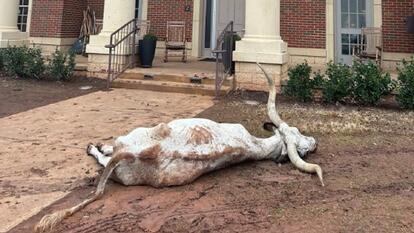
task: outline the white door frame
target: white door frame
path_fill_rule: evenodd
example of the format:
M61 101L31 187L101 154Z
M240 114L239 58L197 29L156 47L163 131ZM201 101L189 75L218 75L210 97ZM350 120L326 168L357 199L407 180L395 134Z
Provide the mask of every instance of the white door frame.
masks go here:
M213 57L212 51L215 49L216 45L216 41L217 17L217 5L218 7L217 1L219 0L210 0L211 2L211 24L210 31L211 29L210 36L210 48L205 48L205 39L206 29L205 24L206 26L207 2L208 0L203 0L203 10L202 25L203 31L202 29L201 44L201 57L207 57L205 58Z

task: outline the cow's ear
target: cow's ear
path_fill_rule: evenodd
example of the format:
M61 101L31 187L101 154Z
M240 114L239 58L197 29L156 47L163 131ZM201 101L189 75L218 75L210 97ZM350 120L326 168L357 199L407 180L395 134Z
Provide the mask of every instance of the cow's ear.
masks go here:
M271 122L265 122L263 125L264 130L271 132L274 132L274 130L276 127L276 125Z

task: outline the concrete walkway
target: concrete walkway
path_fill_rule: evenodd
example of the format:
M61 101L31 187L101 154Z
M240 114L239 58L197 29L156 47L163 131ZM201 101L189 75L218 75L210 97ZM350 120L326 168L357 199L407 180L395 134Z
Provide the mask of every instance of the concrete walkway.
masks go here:
M88 142L105 142L112 143L117 136L125 134L139 126L153 126L161 122L167 122L173 119L192 117L213 104L211 97L169 93L117 89L109 92L98 92L38 108L0 119L0 232L5 232L24 220L35 214L48 205L68 194L73 188L86 183L97 174L99 167L94 160L86 155L85 148Z

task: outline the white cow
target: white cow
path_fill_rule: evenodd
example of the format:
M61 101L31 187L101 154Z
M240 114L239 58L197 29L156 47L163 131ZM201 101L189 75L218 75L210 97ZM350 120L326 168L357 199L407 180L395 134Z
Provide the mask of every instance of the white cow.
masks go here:
M275 107L276 89L273 81L262 67L258 64L265 74L270 87L268 106L268 113L272 122L264 125L265 129L273 131L275 135L269 138L259 138L252 136L241 124L232 124L218 123L205 119L183 119L175 120L167 124L162 123L152 128L137 128L127 135L116 138L115 146L103 145L94 146L90 144L87 149L87 153L95 158L105 168L94 196L75 206L44 217L35 228L35 232L43 232L51 229L66 217L71 215L102 196L104 192L105 185L109 177L125 185L149 185L155 187L182 185L190 183L205 173L248 160L270 160L281 161L287 156L296 167L303 171L317 174L323 186L322 169L317 165L304 162L301 157L316 150L317 145L314 138L303 136L295 127L290 127L280 119Z

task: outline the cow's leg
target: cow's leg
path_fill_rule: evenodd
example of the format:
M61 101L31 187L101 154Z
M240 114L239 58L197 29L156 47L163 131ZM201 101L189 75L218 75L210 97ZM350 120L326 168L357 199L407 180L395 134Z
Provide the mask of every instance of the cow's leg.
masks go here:
M101 143L98 143L97 146L98 150L104 155L106 156L110 156L112 155L114 150L113 147L113 146Z
M105 167L106 167L109 162L111 159L111 157L106 156L98 150L98 148L92 144L89 144L87 148L87 154L94 157L98 162L100 164Z

